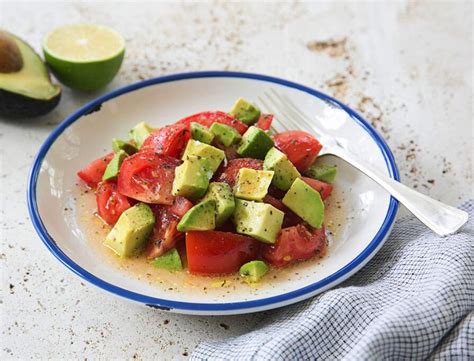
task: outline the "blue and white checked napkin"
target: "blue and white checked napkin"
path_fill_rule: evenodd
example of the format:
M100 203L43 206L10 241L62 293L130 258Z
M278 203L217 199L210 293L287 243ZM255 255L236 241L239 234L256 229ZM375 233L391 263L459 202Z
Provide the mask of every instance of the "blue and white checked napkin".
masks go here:
M470 221L460 233L443 238L437 236L414 218L398 220L390 237L376 256L360 271L339 287L296 305L268 312L266 317L253 332L225 340L200 344L192 355L193 360L217 359L222 360L312 360L316 359L371 360L410 360L427 359L474 360L474 236L473 218L474 200L461 206L470 213Z

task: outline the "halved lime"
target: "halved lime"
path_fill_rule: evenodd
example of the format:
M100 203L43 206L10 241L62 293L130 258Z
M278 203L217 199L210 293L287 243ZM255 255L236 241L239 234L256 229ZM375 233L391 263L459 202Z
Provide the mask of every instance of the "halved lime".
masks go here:
M109 83L119 70L124 56L125 48L125 42L121 35L109 28L103 26L90 24L76 24L59 27L47 35L44 40L43 49L46 61L57 78L65 85L72 88L86 91L99 89Z

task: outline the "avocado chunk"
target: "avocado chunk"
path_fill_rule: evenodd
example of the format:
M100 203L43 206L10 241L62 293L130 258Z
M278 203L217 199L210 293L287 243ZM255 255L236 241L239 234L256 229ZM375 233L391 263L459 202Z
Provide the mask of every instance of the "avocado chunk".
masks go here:
M173 248L161 256L156 258L150 262L153 266L171 271L178 271L183 269L182 261L178 252L175 247Z
M189 140L182 157L182 160L185 161L188 157L192 156L196 156L200 160L204 160L208 163L210 171L213 173L217 170L220 164L223 160L225 158L225 154L222 150L207 144L192 139Z
M172 190L172 194L176 196L182 196L194 200L200 198L205 194L209 184L209 181L212 176L212 171L209 169L210 165L205 159L199 158L196 156L191 155L186 157L186 159L180 166L176 167Z
M215 122L211 126L210 130L215 136L223 145L227 147L231 145L240 141L242 137L233 127L223 124Z
M127 257L135 254L140 250L147 240L153 229L155 222L155 217L150 207L143 203L139 203L123 212L117 222L107 236L105 240L104 244L121 257Z
M113 138L112 141L112 148L115 153L119 152L121 150L125 151L128 155L132 155L138 151L138 148L134 145L128 142L115 138Z
M312 178L325 182L329 183L333 183L335 179L337 173L337 169L335 166L323 165L319 165L313 164L306 170L305 175L311 178Z
M215 228L216 201L209 199L199 203L186 212L186 213L180 221L177 226L177 230L181 232L194 231L200 231L211 230Z
M256 127L250 126L244 134L241 142L236 152L243 157L255 158L260 159L264 159L267 153L274 145L273 141L269 135L264 131Z
M227 183L221 182L213 182L209 184L208 190L205 196L202 201L210 199L214 200L216 203L216 221L215 219L216 226L220 226L231 216L233 212L235 207L235 203L231 188Z
M37 53L24 41L10 33L0 30L0 115L6 117L12 118L25 117L33 117L43 115L51 111L59 102L61 95L61 91L60 87L52 83L47 68Z
M317 228L321 228L324 218L324 204L320 195L320 193L315 190L301 179L297 178L285 195L282 201L285 205L309 224L313 227Z
M236 227L237 232L243 234L250 236L264 243L274 244L280 231L284 216L284 213L276 208L269 204L237 199L235 201L235 208L233 217L233 221Z
M245 100L240 97L234 104L230 112L230 114L242 122L248 125L251 125L257 122L260 116L260 110L255 106L251 104Z
M121 150L119 150L114 156L110 162L107 166L102 178L103 181L112 180L117 178L120 168L121 165L123 161L128 155L125 151Z
M248 200L252 200L261 201L265 196L267 194L269 185L271 184L274 173L273 171L260 170L256 170L248 168L240 168L234 189L234 193L236 197Z
M155 129L145 122L140 122L134 127L129 131L129 135L134 141L138 149L141 148L142 145L145 140Z
M203 143L209 144L213 141L214 137L214 134L206 127L196 122L191 122L190 126L191 134L192 139L199 141Z
M253 283L258 282L268 271L268 266L263 261L259 260L255 260L246 263L242 265L239 271L240 275L248 282Z
M265 158L263 166L264 170L270 170L274 171L274 176L272 182L276 187L286 192L291 186L296 178L302 177L296 168L287 157L288 156L274 147L269 150Z

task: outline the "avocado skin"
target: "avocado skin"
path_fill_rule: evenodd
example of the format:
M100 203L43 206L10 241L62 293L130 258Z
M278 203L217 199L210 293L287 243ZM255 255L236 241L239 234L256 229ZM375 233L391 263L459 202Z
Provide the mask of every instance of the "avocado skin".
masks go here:
M60 100L61 96L61 91L54 97L47 100L31 98L20 94L8 91L4 89L0 89L0 116L11 118L34 117L44 115L46 114L56 107Z
M0 88L0 116L8 118L21 118L41 116L46 114L56 107L61 98L61 90L58 86L58 94L51 98L47 99L40 99L31 97L15 92L10 91L4 88ZM0 30L0 32L24 45L28 50L27 56L28 55L32 57L28 60L23 58L23 62L30 61L37 61L41 63L44 68L46 73L47 81L51 82L50 76L45 64L33 48L26 42L22 39L8 32Z

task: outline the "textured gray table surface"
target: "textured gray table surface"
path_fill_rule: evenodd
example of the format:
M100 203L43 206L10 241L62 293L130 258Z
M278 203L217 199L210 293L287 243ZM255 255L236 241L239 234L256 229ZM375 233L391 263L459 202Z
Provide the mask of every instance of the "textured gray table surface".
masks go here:
M257 72L285 78L317 88L338 98L361 112L384 136L393 150L405 183L445 202L456 204L472 196L473 115L472 80L472 4L465 2L428 3L424 2L277 4L197 4L187 5L168 3L29 3L0 1L0 26L24 38L38 50L45 33L60 24L74 22L93 22L112 26L125 36L127 43L127 55L120 73L104 92L141 79L177 72L212 69ZM81 94L64 89L62 103L50 114L37 120L11 121L0 119L0 210L2 294L0 304L1 358L164 358L185 358L200 341L236 335L251 329L265 314L225 317L196 317L168 314L123 302L84 282L67 270L48 253L31 226L25 202L26 179L33 158L46 136L66 115L98 94Z

